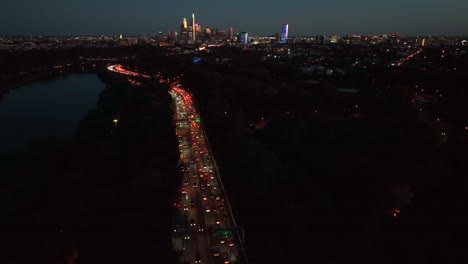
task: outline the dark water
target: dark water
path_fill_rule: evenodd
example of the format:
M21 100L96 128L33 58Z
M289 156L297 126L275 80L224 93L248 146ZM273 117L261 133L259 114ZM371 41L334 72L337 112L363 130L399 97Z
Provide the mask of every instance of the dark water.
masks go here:
M99 93L104 89L105 85L95 74L72 74L52 80L39 81L22 86L15 89L4 95L0 103L0 154L4 154L21 148L29 143L33 138L42 137L49 137L66 138L72 136L76 129L79 121L85 116L89 110L95 108L98 98Z

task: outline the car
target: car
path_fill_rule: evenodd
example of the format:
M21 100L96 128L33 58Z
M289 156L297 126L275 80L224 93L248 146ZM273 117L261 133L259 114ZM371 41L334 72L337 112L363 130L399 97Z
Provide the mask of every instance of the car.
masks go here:
M195 226L196 224L196 223L194 218L190 218L190 226Z
M210 212L210 208L209 205L206 205L205 208L205 212Z
M224 205L220 204L222 205L219 205L219 210L223 210L224 209Z
M214 212L217 212L217 210L216 206L213 206L211 210Z
M198 229L199 232L203 232L204 230L204 228L200 225Z
M220 243L223 244L225 243L226 239L223 237L220 238Z
M195 263L202 263L201 258L199 253L197 253L195 257Z
M182 195L186 195L187 193L187 192L184 187L181 192Z
M186 181L185 180L184 185L188 185L189 183L190 182Z
M211 184L208 180L206 183L207 186L211 186Z
M184 204L183 209L184 211L188 211L189 210L187 206L185 205Z
M213 257L214 256L219 256L220 254L218 249L214 248L212 248Z
M190 238L191 237L187 235L183 238L186 240L189 240Z
M221 198L218 196L216 196L215 200L216 199L218 202Z
M193 182L193 188L199 187L198 186L196 182Z
M234 247L234 243L233 239L230 239L228 243L228 245L232 247L233 245Z
M229 256L228 254L224 254L223 256L224 262L225 264L229 264L230 263Z
M206 201L207 199L208 198L204 195L202 195L202 200Z
M216 219L215 223L216 221L216 224L220 225L219 224L221 223L219 219Z
M195 178L197 177L197 174L193 174L192 177Z

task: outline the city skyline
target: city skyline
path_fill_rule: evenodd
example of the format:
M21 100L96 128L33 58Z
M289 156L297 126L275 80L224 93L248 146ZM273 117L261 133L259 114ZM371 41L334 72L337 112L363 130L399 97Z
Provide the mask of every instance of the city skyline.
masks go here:
M98 4L88 0L78 2L64 1L57 3L51 0L37 2L30 0L23 0L21 5L16 2L5 3L7 12L0 19L2 26L0 30L0 35L137 35L142 33L153 34L170 30L177 31L181 17L189 17L193 13L197 15L197 19L203 27L226 29L233 27L239 32L245 31L252 35L269 35L281 32L281 25L287 23L291 27L290 36L302 36L322 34L329 35L343 35L351 33L362 34L382 34L394 32L409 36L428 35L468 36L468 20L463 11L468 9L468 3L461 3L456 0L447 0L442 3L416 0L410 3L398 0L391 3L377 3L367 0L358 0L351 3L339 0L317 3L298 1L288 2L288 8L284 8L284 3L279 1L257 1L248 5L246 1L213 5L214 0L195 4L186 1L157 3L147 0L142 0L137 3L102 1Z

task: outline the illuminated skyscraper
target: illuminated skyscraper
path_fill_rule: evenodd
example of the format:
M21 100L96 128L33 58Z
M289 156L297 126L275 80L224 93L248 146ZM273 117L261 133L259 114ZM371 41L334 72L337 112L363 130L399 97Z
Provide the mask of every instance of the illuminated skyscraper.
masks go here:
M195 42L196 36L196 31L195 20L195 16L196 15L192 14L192 41Z
M248 45L248 33L246 32L241 32L240 35L240 42L245 45Z
M234 37L234 29L235 28L231 27L229 29L229 39L233 39Z
M188 39L188 32L187 19L185 18L184 17L181 25L180 28L180 37L181 41L186 42Z
M282 28L280 39L280 43L284 43L283 44L287 42L288 36L288 24L284 24L283 23Z

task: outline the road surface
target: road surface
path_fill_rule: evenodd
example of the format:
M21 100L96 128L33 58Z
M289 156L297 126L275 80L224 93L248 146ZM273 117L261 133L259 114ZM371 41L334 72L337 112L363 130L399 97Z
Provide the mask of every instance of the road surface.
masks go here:
M176 80L171 85L170 93L176 105L175 122L179 145L180 159L179 164L181 176L181 181L178 199L173 203L174 211L172 224L173 234L172 238L175 251L181 252L181 263L207 263L212 264L225 263L248 263L244 247L241 242L241 237L228 200L215 162L212 156L211 150L197 110L191 94L187 93ZM121 64L108 66L109 71L131 76L150 79L151 76L126 69ZM163 82L169 83L170 79L165 79L159 73L154 77Z
M190 94L180 88L180 84L174 83L170 92L176 104L176 113L175 117L177 134L179 140L180 162L180 168L182 176L180 191L180 198L174 204L178 211L174 220L174 239L184 240L182 251L182 262L196 263L198 254L202 263L246 263L244 255L238 256L245 253L240 245L240 237L219 177L205 133L202 127L200 118Z

